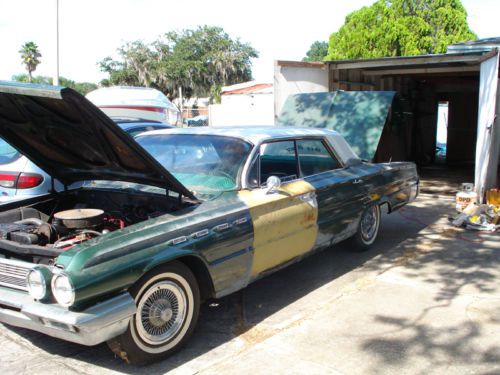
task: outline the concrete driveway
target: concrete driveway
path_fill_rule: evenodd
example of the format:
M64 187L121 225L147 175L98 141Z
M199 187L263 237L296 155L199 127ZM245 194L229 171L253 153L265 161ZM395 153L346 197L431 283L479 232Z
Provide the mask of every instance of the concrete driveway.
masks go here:
M302 262L259 281L240 292L220 300L208 302L202 308L197 329L185 348L165 361L146 367L128 366L118 359L103 345L90 348L68 343L29 331L0 325L0 370L3 375L28 373L45 374L106 374L119 373L142 374L265 374L456 374L471 373L500 374L500 234L466 232L449 226L447 216L453 212L454 200L421 195L416 202L391 215L384 215L380 238L372 250L364 253L352 253L344 246L339 246L312 256Z

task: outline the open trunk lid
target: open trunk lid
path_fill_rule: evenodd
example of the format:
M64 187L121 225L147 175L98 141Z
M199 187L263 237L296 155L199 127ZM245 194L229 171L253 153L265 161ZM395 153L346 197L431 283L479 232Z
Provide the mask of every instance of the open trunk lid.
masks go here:
M294 94L288 97L276 121L276 125L291 126L328 128L336 131L342 135L357 154L364 160L372 160L375 156L382 132L388 116L396 92L390 91L337 91L335 92L311 93Z

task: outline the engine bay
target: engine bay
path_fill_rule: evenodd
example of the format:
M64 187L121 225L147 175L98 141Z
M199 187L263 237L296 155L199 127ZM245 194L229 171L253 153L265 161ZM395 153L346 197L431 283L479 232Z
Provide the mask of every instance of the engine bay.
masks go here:
M123 219L112 216L99 209L85 208L78 208L64 211L56 212L52 221L46 222L40 219L34 218L29 218L20 220L13 223L0 224L0 239L6 239L21 244L26 244L44 246L50 246L57 249L68 249L76 244L108 232L126 227Z
M78 244L148 219L154 218L190 205L170 197L152 194L99 190L88 190L84 189L59 196L53 199L39 201L26 206L11 209L0 213L0 258L7 258L18 259L36 263L51 264L58 255Z

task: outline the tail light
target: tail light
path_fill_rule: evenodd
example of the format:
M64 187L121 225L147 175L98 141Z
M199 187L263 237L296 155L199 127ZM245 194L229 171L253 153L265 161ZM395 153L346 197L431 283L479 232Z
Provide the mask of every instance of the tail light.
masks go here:
M28 173L0 173L0 186L7 188L20 189L24 189L33 188L40 185L43 181L43 176L38 174Z
M6 188L16 188L17 180L17 179L19 175L18 173L3 173L1 174L0 175L0 186Z

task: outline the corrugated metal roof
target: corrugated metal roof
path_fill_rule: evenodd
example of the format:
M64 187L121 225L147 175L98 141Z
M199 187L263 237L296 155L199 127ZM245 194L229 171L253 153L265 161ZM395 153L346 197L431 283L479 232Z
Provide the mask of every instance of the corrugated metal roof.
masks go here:
M440 54L436 54L409 56L388 57L368 59L359 59L343 60L325 61L334 69L351 69L355 68L374 69L378 69L382 67L387 68L389 67L394 68L427 67L435 67L476 65L481 63L488 54L488 51L467 51L467 52Z
M252 93L268 93L272 92L273 84L271 83L260 83L253 81L249 82L223 87L221 91L221 95L249 94Z
M447 53L452 53L475 52L487 52L492 50L495 48L500 48L500 37L493 37L489 38L486 38L470 41L459 43L452 44L447 47Z

